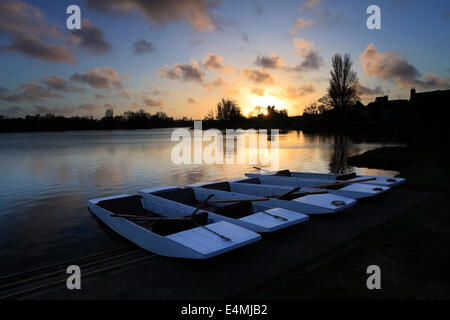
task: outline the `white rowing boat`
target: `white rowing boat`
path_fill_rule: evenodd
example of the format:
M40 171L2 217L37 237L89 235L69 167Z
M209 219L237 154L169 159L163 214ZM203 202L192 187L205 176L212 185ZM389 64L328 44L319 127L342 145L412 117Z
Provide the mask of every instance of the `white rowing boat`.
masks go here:
M183 188L168 186L169 187L145 189L137 192L152 205L169 205L191 212L197 208L207 211L210 217L217 220L229 222L242 227L258 232L270 232L281 229L307 221L310 218L307 215L278 207L267 206L266 200L260 198L250 201L248 195L217 190L213 190L201 188Z
M260 235L252 231L228 222L219 220L202 210L194 214L192 208L183 208L170 203L159 202L155 203L150 199L143 200L139 195L132 196L123 194L114 196L90 200L88 202L89 208L97 217L117 233L144 249L163 256L196 259L206 259L241 247L261 239Z
M245 175L250 178L238 180L234 182L240 183L259 184L276 186L280 186L309 188L317 190L315 187L325 185L331 182L328 180L324 180L306 179L290 177L267 175L261 175L250 173L246 173ZM387 191L390 189L389 187L359 183L352 183L348 184L343 184L337 187L323 188L320 190L327 190L330 194L355 199L361 199L378 195Z
M267 201L263 202L265 206L278 207L310 215L315 214L327 214L336 213L346 209L356 204L356 200L329 193L328 191L324 191L312 188L300 187L292 188L294 187L279 186L258 184L240 183L238 181L243 179L234 179L229 181L211 183L199 183L187 186L194 188L204 188L214 190L219 190L227 192L244 194L265 197L271 197Z
M362 182L362 183L366 184L383 186L392 187L397 186L407 181L403 178L382 176L366 175L357 175L356 173L344 174L320 173L300 172L296 172L288 170L283 170L275 172L265 171L264 169L260 169L261 173L250 173L253 175L257 174L279 176L292 177L297 178L317 180L325 183L328 181L347 181L364 180L373 178L373 180Z

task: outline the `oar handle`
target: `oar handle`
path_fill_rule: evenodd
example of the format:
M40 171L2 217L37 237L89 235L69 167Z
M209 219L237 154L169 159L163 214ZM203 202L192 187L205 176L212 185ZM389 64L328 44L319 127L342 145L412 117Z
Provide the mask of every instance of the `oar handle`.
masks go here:
M323 185L316 186L312 186L312 188L324 188L337 187L351 184L363 182L376 180L376 178L374 177L372 178L368 178L359 180L349 181L339 182Z

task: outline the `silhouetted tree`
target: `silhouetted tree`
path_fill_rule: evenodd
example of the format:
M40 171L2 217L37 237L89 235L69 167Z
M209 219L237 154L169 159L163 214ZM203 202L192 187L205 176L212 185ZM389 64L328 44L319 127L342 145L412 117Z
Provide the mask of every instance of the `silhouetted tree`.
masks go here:
M219 120L235 120L242 119L243 117L241 113L241 110L239 106L236 101L229 99L227 99L223 98L217 105L217 112L216 119Z
M312 103L305 108L304 113L314 115L318 114L318 107L316 102Z
M345 111L348 107L353 105L360 99L357 92L358 80L356 72L352 70L352 64L350 54L346 53L343 58L339 53L332 56L332 69L330 73L330 84L327 95L322 102L323 104L331 106L335 111Z
M106 109L105 113L105 117L108 118L113 118L114 116L114 112L112 108L107 108L109 109Z

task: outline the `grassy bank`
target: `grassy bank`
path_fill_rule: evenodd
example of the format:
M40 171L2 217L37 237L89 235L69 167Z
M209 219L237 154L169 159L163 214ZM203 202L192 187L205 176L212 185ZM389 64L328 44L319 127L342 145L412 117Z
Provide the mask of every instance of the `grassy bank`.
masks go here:
M407 183L402 187L411 189L436 192L435 196L429 201L394 218L369 233L362 235L347 248L331 255L316 265L302 266L247 292L242 293L234 298L252 299L450 299L450 291L450 224L448 182L447 156L440 149L426 146L399 148L383 148L367 152L349 159L349 163L358 166L400 171L400 176L407 178ZM375 263L381 267L381 282L382 290L368 290L366 286L366 267Z

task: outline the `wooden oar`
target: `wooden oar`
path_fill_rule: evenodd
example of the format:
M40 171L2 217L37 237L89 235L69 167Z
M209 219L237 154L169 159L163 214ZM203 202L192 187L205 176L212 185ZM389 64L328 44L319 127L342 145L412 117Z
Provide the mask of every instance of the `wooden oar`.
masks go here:
M279 195L275 195L269 196L269 198L273 197L274 198L280 198L280 199L289 195L290 195L295 192L301 189L301 187L294 187L293 189L283 194Z
M259 170L267 172L273 174L277 172L270 171L262 168L256 167L254 166L253 168L257 170Z
M198 212L201 208L204 208L207 204L209 199L214 196L214 194L210 194L205 200L203 204L195 209L193 213L192 212L191 216Z
M375 176L374 178L370 178L358 180L350 181L339 182L323 185L315 186L311 186L311 188L323 188L321 189L336 187L352 184L357 183L369 181L376 180Z

